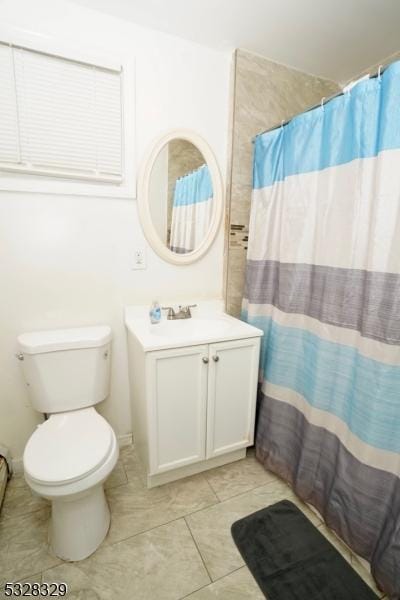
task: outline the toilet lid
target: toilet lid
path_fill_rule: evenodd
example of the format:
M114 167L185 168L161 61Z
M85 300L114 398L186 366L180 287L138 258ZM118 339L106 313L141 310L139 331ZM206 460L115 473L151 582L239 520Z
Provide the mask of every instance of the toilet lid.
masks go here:
M34 480L43 484L54 485L73 482L82 478L94 471L107 459L113 443L113 430L107 422L94 408L90 407L72 412L55 414L38 427L29 440L26 446L23 459L25 472Z

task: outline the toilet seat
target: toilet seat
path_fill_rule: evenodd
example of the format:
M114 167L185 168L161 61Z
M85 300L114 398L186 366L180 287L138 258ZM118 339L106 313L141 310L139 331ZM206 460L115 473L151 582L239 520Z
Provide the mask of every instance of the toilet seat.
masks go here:
M51 415L49 419L39 426L29 440L26 446L23 459L25 472L31 481L44 486L60 486L81 480L97 470L108 460L110 454L113 450L114 435L111 427L107 422L92 406L84 409Z

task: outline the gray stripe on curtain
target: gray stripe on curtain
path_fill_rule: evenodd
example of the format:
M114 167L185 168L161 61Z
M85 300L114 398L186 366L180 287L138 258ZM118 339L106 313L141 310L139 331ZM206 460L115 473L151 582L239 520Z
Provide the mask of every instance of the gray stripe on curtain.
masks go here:
M277 261L263 260L258 261L247 260L245 297L252 304L271 304L288 313L300 313L317 319L322 322L359 331L363 336L392 344L400 344L400 296L397 292L400 288L400 275L388 273L305 264L281 263Z
M399 517L400 507L400 479L390 473L370 467L360 462L346 450L337 437L323 428L311 425L300 411L286 403L266 396L261 393L256 438L256 455L266 468L276 473L291 484L299 497L317 508L330 528L349 544L356 553L370 561L372 573L379 585L396 598L400 598L400 571L398 560L400 541Z

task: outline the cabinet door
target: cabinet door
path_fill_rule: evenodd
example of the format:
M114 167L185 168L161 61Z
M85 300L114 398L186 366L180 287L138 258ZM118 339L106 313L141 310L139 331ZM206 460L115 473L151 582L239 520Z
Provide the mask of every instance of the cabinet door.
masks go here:
M255 410L256 402L260 344L259 338L254 338L228 342L223 342L210 345L207 420L207 458L219 455L252 445L254 438Z
M150 475L177 468L205 459L205 438L207 391L208 365L203 359L208 360L208 345L177 349L158 351L149 353L147 367L147 381L149 392L148 421L149 425Z

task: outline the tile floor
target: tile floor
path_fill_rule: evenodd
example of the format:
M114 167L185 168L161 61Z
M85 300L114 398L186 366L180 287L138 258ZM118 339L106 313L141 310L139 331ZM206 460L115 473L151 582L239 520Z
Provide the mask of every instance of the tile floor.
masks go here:
M211 600L215 599L238 600L262 600L264 597L241 558L231 538L230 527L235 520L284 498L290 499L297 504L328 539L332 542L370 586L374 587L370 575L351 553L293 493L287 485L274 475L265 471L251 452L241 461L150 490L145 487L140 476L140 465L133 449L129 447L122 449L117 466L106 483L106 491L112 514L112 522L108 536L98 551L86 560L76 563L64 563L50 553L47 544L47 530L49 515L49 507L46 501L32 495L21 476L15 476L8 485L0 520L0 598L4 598L4 585L5 581L50 582L65 582L69 585L68 600Z

